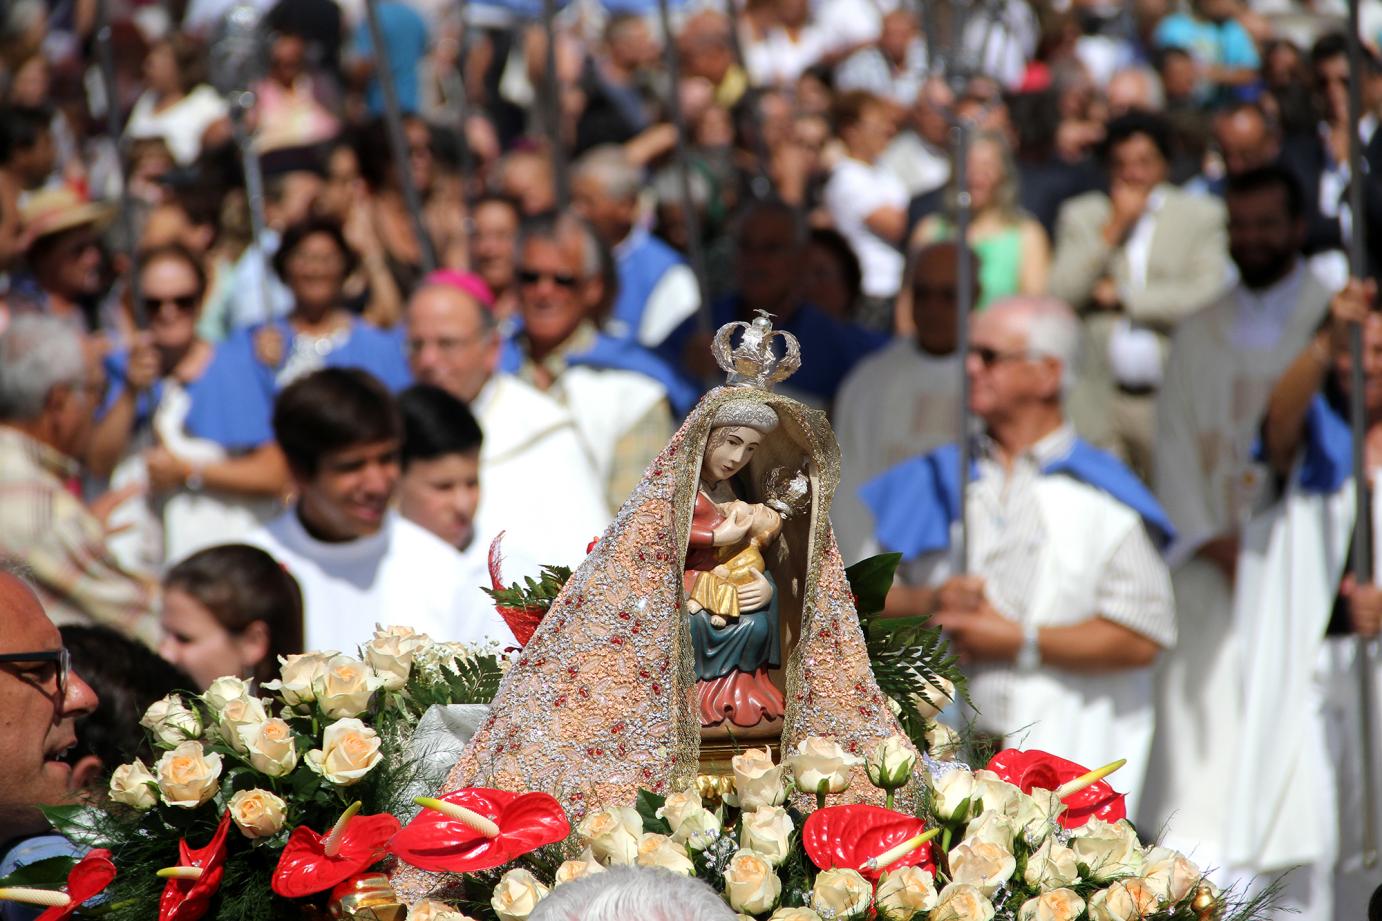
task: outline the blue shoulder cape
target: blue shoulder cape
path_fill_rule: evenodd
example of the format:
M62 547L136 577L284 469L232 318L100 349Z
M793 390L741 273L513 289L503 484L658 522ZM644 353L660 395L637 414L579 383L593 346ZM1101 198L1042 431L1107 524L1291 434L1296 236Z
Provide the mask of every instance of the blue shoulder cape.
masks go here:
M949 547L951 525L959 518L958 446L951 444L893 466L860 488L859 495L875 517L875 534L885 551L899 552L908 560ZM1077 438L1069 454L1044 466L1042 474L1065 474L1101 491L1139 514L1156 544L1163 549L1174 537L1174 526L1151 492L1119 460ZM978 477L977 463L971 465L970 480Z
M1352 474L1352 432L1347 419L1329 403L1323 394L1316 394L1308 408L1304 428L1303 456L1298 475L1298 484L1305 493L1328 494L1337 491Z

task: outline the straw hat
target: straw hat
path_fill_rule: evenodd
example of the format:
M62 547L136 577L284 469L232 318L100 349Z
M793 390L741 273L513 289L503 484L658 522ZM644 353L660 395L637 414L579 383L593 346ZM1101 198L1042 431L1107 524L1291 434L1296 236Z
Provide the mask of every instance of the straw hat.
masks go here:
M86 225L104 226L113 216L113 207L106 203L89 201L68 186L46 188L31 194L21 207L21 218L27 246L41 238Z

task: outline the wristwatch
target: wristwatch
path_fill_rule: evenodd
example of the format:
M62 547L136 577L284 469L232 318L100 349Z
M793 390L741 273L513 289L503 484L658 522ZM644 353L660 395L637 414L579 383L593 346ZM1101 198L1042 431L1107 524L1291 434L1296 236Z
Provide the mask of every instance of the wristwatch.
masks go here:
M184 481L185 488L193 493L201 492L204 486L203 472L201 466L192 466L189 471Z
M1016 657L1016 665L1019 671L1033 671L1041 665L1041 656L1038 637L1039 628L1033 624L1024 624L1023 629L1023 641Z

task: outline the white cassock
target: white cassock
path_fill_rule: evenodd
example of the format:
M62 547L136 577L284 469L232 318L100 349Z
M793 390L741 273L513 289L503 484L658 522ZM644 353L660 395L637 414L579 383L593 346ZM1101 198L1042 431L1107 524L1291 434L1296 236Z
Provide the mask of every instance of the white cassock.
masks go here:
M844 380L834 406L833 422L841 453L841 479L830 511L838 545L847 565L862 559L873 536L873 517L858 497L858 488L877 475L908 458L925 453L959 438L959 389L962 364L956 355L937 357L924 352L911 340L899 338L859 363Z
M1233 589L1216 565L1194 554L1209 539L1239 532L1250 515L1270 501L1270 471L1253 457L1267 400L1278 377L1302 349L1326 313L1330 294L1300 265L1289 276L1265 291L1251 292L1238 285L1207 308L1182 322L1173 338L1159 400L1154 465L1154 491L1177 529L1177 539L1168 551L1175 592L1179 641L1157 664L1157 735L1138 820L1140 827L1162 830L1164 844L1192 855L1200 865L1214 870L1216 882L1226 886L1234 878L1223 848L1230 808L1220 784L1205 779L1228 777L1237 762L1241 707L1238 641L1232 619Z
M506 583L536 573L541 564L576 566L583 560L589 542L603 533L611 519L605 498L605 483L595 472L569 410L516 376L494 374L471 405L483 433L480 463L481 499L476 518L475 541L485 553L495 535L504 532L501 548L506 561L503 572Z

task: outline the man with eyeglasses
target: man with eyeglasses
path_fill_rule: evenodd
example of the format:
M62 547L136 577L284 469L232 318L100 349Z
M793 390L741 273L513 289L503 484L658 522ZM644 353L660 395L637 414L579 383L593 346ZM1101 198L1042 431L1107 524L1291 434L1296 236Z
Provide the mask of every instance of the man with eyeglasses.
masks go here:
M1141 790L1153 732L1152 664L1176 639L1170 580L1153 538L1167 538L1173 530L1156 500L1119 461L1079 440L1062 408L1078 349L1079 324L1070 308L1053 298L1018 297L1001 300L974 317L966 368L971 386L970 407L984 427L973 439L973 461L966 490L967 560L955 560L953 539L958 511L958 452L952 445L899 464L864 486L862 497L875 516L875 539L883 550L903 553L897 584L888 596L887 612L898 615L931 614L965 664L979 729L1004 743L1057 752L1080 763L1097 765L1128 758L1119 789Z

